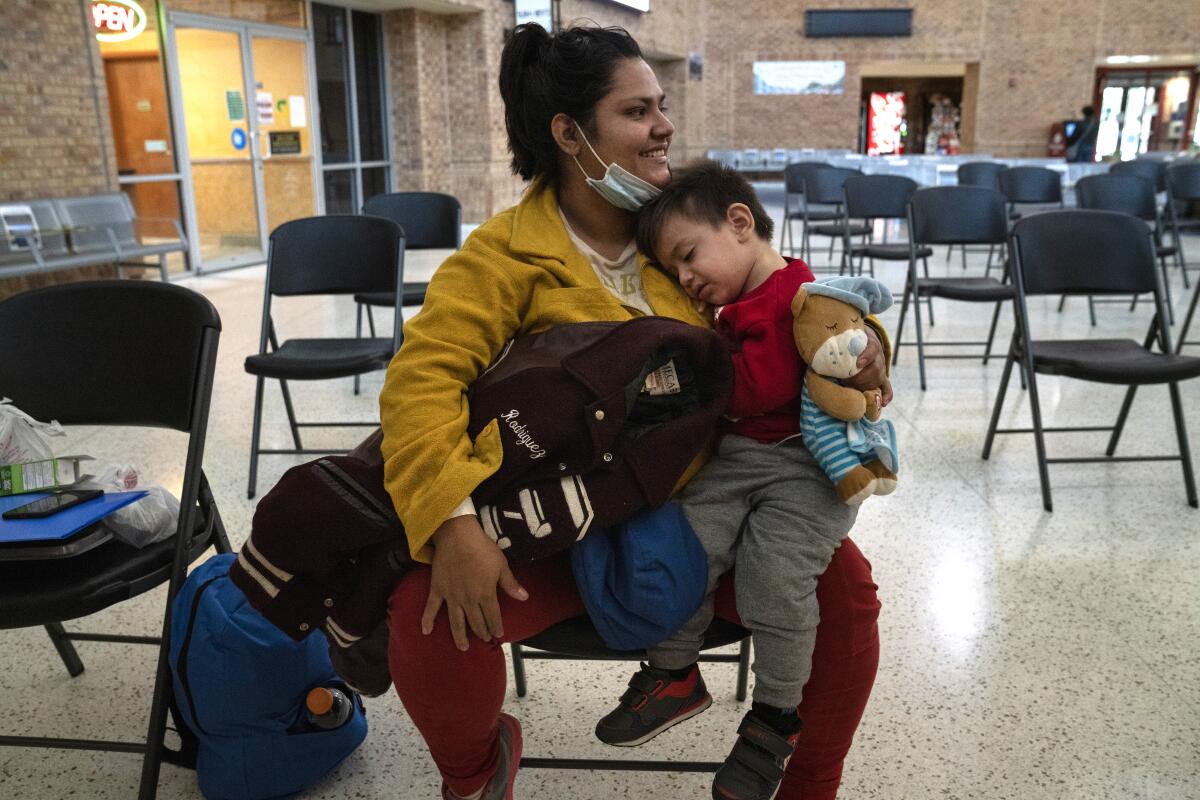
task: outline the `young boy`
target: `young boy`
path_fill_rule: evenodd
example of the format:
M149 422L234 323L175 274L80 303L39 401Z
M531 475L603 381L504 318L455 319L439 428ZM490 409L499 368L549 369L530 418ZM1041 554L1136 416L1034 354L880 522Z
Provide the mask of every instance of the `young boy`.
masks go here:
M643 209L638 228L638 248L677 278L690 297L719 309L715 328L731 345L736 380L724 432L714 457L677 497L709 557L708 593L700 609L673 638L649 650L648 661L631 680L619 706L597 724L596 736L608 744L634 747L707 708L712 702L696 664L703 636L713 617L713 595L719 578L736 564L736 601L740 618L753 635L755 683L752 708L739 727L739 739L714 780L712 797L727 800L766 800L774 795L802 726L797 711L809 675L819 615L815 584L854 522L857 508L840 502L833 486L799 438L800 398L805 366L794 345L790 304L800 286L814 277L803 261L786 259L771 246L773 224L747 181L734 171L711 162L678 171L661 195ZM882 361L879 347L869 347L864 357Z

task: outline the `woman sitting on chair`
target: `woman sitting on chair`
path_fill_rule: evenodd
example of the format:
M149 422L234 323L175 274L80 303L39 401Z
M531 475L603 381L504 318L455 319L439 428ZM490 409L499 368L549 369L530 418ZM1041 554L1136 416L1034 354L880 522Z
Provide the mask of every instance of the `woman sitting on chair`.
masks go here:
M504 642L519 641L584 612L566 556L509 567L499 547L482 529L469 496L499 466L500 440L485 433L473 442L468 436L468 388L512 338L567 323L624 320L655 313L698 325L710 324L668 274L651 267L634 246L636 210L670 180L668 153L674 128L666 115L663 92L635 42L625 30L576 27L549 34L535 24L518 27L501 55L500 85L514 172L532 182L519 204L484 223L435 273L422 312L406 325L404 344L389 368L380 400L386 483L417 560L428 564L408 571L391 595L389 661L396 690L442 773L444 798L512 798L522 735L517 720L500 712L505 692ZM811 674L799 712L805 724L777 797L833 798L840 781L842 765L873 685L878 661L877 598L868 563L851 540L845 540L817 585L821 616ZM731 580L725 580L716 597L716 615L737 623ZM882 375L885 359L875 338L859 362Z

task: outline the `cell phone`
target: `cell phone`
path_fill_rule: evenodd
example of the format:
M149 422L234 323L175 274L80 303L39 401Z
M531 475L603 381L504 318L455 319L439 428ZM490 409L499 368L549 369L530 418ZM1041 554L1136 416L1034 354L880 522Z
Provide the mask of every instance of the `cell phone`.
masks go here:
M103 490L94 489L88 490L66 490L57 492L23 505L18 506L3 512L2 517L6 520L35 519L49 517L59 512L104 495Z

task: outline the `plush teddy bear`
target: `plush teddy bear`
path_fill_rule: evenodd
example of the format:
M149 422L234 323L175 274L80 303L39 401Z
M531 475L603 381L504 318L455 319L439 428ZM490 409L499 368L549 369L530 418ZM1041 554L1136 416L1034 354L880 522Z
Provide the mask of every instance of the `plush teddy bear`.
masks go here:
M805 444L834 484L842 502L855 506L872 494L889 494L896 486L897 455L894 427L889 421L880 419L883 386L860 392L839 382L858 373L857 361L867 344L865 316L885 311L893 303L888 287L871 278L838 276L803 284L792 301L793 333L798 350L808 366L802 390L801 433Z

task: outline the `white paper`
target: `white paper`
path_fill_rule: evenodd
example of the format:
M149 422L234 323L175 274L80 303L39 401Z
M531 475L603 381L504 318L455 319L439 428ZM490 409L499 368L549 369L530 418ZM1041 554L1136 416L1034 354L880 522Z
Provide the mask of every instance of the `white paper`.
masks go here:
M258 91L256 95L256 102L258 113L258 120L260 124L274 124L274 112L273 97L272 93L263 91Z
M290 127L297 128L302 128L306 126L306 102L304 96L296 95L289 96L288 102Z

